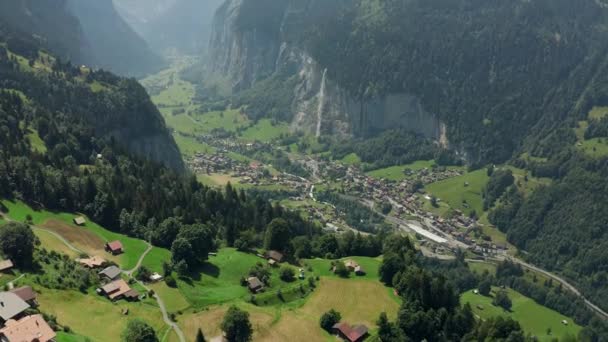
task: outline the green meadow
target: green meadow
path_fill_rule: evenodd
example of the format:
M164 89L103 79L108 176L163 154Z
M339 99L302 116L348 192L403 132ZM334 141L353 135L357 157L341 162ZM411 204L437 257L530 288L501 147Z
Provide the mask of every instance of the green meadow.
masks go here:
M447 203L452 209L458 209L467 214L475 210L479 216L483 213L483 206L482 193L489 179L487 175L487 170L484 168L472 172L468 172L460 176L451 178L430 184L425 187L427 192L435 196L443 202Z
M511 289L507 289L509 297L511 298L513 305L511 311L506 311L499 307L492 305L492 296L499 288L493 288L491 295L487 297L468 291L461 295L461 303L470 303L475 315L482 319L486 319L496 316L501 316L510 317L518 321L526 333L530 333L537 337L540 341L550 341L556 338L560 339L566 336L576 337L581 329L579 325L575 324L572 319L536 303L535 301ZM562 324L562 320L566 320L568 324ZM550 328L551 334L547 333Z
M435 163L433 160L426 161L417 161L409 164L393 166L385 168L374 170L366 173L368 176L379 179L383 179L395 181L400 181L407 178L407 176L404 171L407 169L414 171L432 167Z

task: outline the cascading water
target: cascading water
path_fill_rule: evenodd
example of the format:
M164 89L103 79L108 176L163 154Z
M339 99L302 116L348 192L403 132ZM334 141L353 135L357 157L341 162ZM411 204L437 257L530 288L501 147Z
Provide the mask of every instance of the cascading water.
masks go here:
M322 116L323 114L325 100L326 82L326 78L327 68L325 68L323 73L321 83L320 90L318 98L319 103L318 105L317 118L316 137L320 137L321 133Z

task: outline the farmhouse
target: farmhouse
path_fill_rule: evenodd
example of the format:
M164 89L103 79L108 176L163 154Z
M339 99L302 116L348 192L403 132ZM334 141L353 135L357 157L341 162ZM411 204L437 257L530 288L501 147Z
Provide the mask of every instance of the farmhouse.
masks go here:
M82 216L78 216L80 217L76 217L73 219L73 223L78 226L84 226L86 223L86 219Z
M8 292L0 292L0 323L5 322L18 316L30 307L27 303L14 293Z
M120 275L121 274L121 270L116 266L110 266L99 272L100 277L110 281L117 279Z
M281 253L275 250L271 250L267 252L265 256L269 261L270 262L271 260L275 262L275 263L279 263L283 262L284 258L284 255Z
M15 294L16 295L31 306L31 307L35 307L38 306L37 299L37 293L29 286L22 286L24 287L17 288L10 291L10 292Z
M98 256L94 256L90 258L77 259L77 263L78 262L83 266L91 269L98 268L102 266L107 262L104 258Z
M122 243L119 241L114 241L106 243L105 247L106 251L110 252L111 254L116 255L120 254L124 252L124 249Z
M356 268L359 267L358 263L351 259L349 259L344 263L346 267L349 271L355 271Z
M0 261L0 272L6 272L11 270L14 266L12 261L10 260L2 260L4 261Z
M334 333L346 341L353 342L359 342L364 340L368 335L368 328L363 325L351 326L346 323L338 323L333 326Z
M362 276L366 275L366 273L364 269L360 266L359 265L355 267L354 271L357 276Z
M263 283L256 277L251 277L247 279L247 281L249 290L253 293L257 293L262 291L264 288Z
M129 300L137 300L140 294L135 290L131 289L129 285L122 278L111 283L107 284L100 289L102 294L106 295L109 299L113 301L118 300L122 298Z
M54 341L56 334L40 314L28 316L18 320L11 320L7 321L5 327L0 330L0 341L5 342L19 342L28 341L45 342Z

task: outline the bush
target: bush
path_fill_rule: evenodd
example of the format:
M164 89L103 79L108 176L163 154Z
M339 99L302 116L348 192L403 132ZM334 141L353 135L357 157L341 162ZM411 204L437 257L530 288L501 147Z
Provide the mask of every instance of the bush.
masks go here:
M493 305L501 307L509 312L512 306L512 302L507 293L505 290L500 290L495 296L492 303Z
M177 283L175 279L172 275L169 275L165 277L165 282L167 285L168 286L172 288L176 288L177 287Z
M320 322L320 326L325 330L331 333L333 326L341 320L341 314L332 308L331 310L325 313L321 316Z
M350 273L343 262L340 261L336 263L335 268L335 274L343 278L348 278Z
M295 272L293 268L289 266L282 266L280 270L280 279L286 282L291 282L295 280Z

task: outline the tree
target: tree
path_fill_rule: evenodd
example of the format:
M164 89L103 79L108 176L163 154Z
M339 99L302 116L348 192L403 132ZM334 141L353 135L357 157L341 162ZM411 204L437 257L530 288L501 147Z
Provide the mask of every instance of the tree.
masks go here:
M286 282L292 282L295 278L295 272L293 268L289 266L285 265L283 266L282 266L279 273L280 273L280 279Z
M226 339L230 342L251 342L253 330L249 318L249 314L235 306L231 306L225 315L222 323L221 328L225 335Z
M173 243L171 247L172 258L173 264L177 264L182 261L188 263L194 259L195 257L192 246L185 238L177 238Z
M158 339L153 328L144 321L140 319L134 319L129 321L125 329L122 334L122 341L127 342L158 342Z
M141 281L147 281L151 278L150 277L152 274L151 270L149 269L145 266L141 266L137 271L135 277L137 279Z
M485 278L487 279L482 280L479 285L478 288L479 293L484 296L489 296L491 289L491 283L490 279Z
M335 266L335 271L334 269L335 274L341 277L346 278L349 276L350 272L342 261L338 261Z
M332 309L322 315L320 319L320 326L325 330L329 332L331 332L332 329L335 324L340 322L341 318L341 314L337 311L333 309Z
M27 266L31 264L33 257L35 237L30 227L22 223L10 222L0 229L0 250L17 265L22 266Z
M496 294L493 300L493 305L502 307L505 310L510 311L510 310L512 306L512 302L508 295L508 294L505 290L501 290L496 293Z
M203 333L201 329L199 328L197 332L197 333L196 337L195 342L206 342L206 340Z
M269 250L284 250L288 245L290 238L290 232L288 224L284 219L278 218L271 221L266 228L264 244L265 248Z

